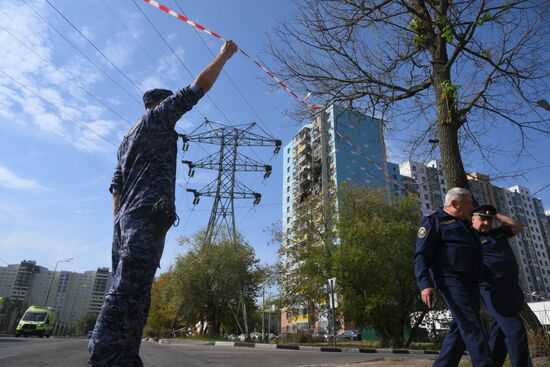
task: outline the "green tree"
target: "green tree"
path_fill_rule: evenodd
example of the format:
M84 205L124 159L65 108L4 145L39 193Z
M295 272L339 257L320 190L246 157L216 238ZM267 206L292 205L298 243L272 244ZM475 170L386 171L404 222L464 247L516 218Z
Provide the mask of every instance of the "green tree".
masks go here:
M86 335L88 331L93 330L97 319L98 315L90 313L86 313L78 320L76 326L75 331L80 335Z
M178 306L177 300L173 296L173 288L174 286L171 280L173 276L172 269L156 278L151 289L151 304L147 322L144 332L145 335L155 337L167 336L168 333Z
M461 143L471 143L492 166L491 158L499 152L508 158L511 153L526 153L529 137L547 139L550 129L548 117L538 115L537 108L549 105L542 100L549 91L550 66L548 48L550 41L549 2L544 0L306 0L297 4L295 19L284 19L270 34L270 52L279 64L278 73L290 84L322 100L325 104L340 103L395 123L394 128L408 133L410 137L410 153L434 148L426 141L438 137L443 172L449 187L469 187L461 156ZM517 141L512 144L495 138L502 126L517 132Z
M384 345L400 346L404 344L403 335L404 329L410 326L410 314L422 309L415 280L412 260L415 248L416 230L420 212L417 200L411 197L402 198L393 204L387 202L383 193L378 191L370 191L365 187L347 187L339 191L339 216L338 229L341 242L336 251L334 260L338 291L341 297L340 311L344 314L345 320L359 327L374 328L381 339Z
M200 231L191 239L179 238L180 243L191 247L187 253L178 258L174 267L172 278L174 297L182 303L181 311L196 320L203 320L208 322L208 335L219 335L223 323L225 331L238 329L237 322L243 327L238 311L244 299L247 309L250 314L255 310L255 299L258 293L259 287L265 276L264 270L260 265L253 248L241 239L235 242L223 238L212 244L204 243L204 231Z
M330 204L333 200L326 200L323 206L322 195L309 195L304 200L295 210L295 217L291 230L287 233L283 233L277 228L274 233L275 240L281 244L279 251L280 259L277 265L277 276L281 289L279 301L279 306L292 312L301 309L307 309L308 321L311 328L325 309L327 297L327 280L333 276L333 256L336 246L336 226L334 220L334 206Z

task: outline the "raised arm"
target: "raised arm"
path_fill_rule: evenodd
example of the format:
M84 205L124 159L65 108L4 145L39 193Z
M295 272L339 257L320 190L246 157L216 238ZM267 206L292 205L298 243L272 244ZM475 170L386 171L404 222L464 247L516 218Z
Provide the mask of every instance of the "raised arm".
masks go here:
M497 220L502 223L502 224L507 226L510 227L514 235L516 235L521 232L523 231L523 225L519 221L508 216L500 213L499 212L496 216Z
M211 89L218 77L225 64L235 53L238 49L237 45L233 41L229 40L224 42L218 54L207 67L202 70L195 80L194 84L201 88L205 94Z

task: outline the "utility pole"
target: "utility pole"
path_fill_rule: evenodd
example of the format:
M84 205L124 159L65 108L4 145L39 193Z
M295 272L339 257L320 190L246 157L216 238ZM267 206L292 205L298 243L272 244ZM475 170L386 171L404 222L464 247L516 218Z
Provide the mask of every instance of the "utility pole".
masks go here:
M59 263L64 262L69 262L73 260L72 256L71 258L60 260L57 261L53 272L52 279L51 279L47 295L46 300L44 305L47 306L49 298L49 297L55 276L56 271L59 264Z
M328 287L330 300L330 304L332 323L333 329L332 327L333 334L332 332L333 342L333 346L336 347L336 333L337 331L335 317L335 306L334 287L336 279L337 278L330 278L328 281Z
M264 321L265 317L265 285L263 286L262 295L262 341L266 340L265 339L265 325Z

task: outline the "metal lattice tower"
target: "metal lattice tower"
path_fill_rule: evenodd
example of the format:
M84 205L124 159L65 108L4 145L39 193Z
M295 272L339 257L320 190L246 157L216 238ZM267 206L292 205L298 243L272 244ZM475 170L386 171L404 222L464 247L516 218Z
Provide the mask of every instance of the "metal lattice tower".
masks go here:
M182 163L187 164L189 177L193 177L196 168L207 169L217 171L217 177L200 190L186 188L194 195L193 204L198 204L201 196L213 197L214 201L206 233L206 243L213 243L220 232L225 230L232 241L236 241L237 237L236 231L234 199L253 199L253 204L258 205L261 199L261 194L253 191L236 179L236 172L242 171L255 172L264 172L264 178L269 177L273 168L269 165L264 164L238 152L238 148L244 146L275 146L274 154L279 153L282 143L268 134L255 123L230 126L213 122L206 119L204 123L188 135L180 135L184 141L183 150L187 151L190 142L220 145L219 151L194 162L182 159ZM254 127L260 129L262 134L253 132Z

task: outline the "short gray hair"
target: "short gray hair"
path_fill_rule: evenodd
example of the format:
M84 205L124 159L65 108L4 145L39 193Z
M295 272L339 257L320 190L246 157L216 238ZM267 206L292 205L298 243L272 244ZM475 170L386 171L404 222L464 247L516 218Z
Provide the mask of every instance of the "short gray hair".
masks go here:
M445 196L444 207L446 207L450 206L452 201L455 200L460 200L458 199L468 196L466 197L471 197L472 195L470 191L466 189L457 187L455 187L448 190Z

